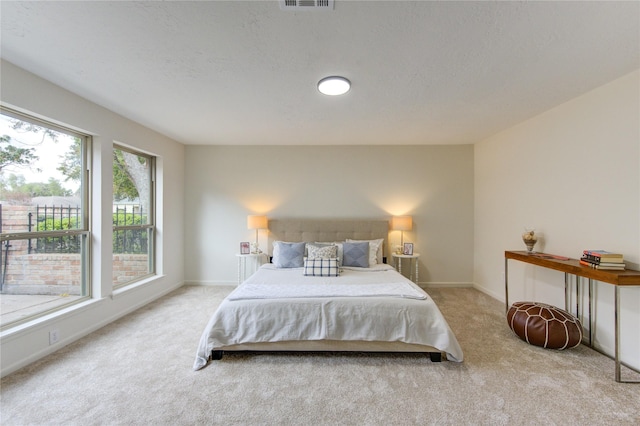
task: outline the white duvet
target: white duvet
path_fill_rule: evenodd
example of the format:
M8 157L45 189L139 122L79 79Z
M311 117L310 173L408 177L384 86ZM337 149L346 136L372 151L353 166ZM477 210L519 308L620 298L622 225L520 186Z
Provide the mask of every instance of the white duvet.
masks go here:
M453 333L433 300L420 288L387 265L378 265L373 268L343 268L339 277L305 277L302 268L279 269L268 263L234 290L220 305L208 323L201 337L193 369L198 370L206 365L212 350L238 344L293 341L324 340L401 342L431 346L447 354L447 359L459 362L463 360L462 351Z
M338 297L399 297L417 299L427 299L426 293L399 274L390 266L385 264L370 268L354 268L344 267L339 277L304 276L301 268L278 269L270 263L262 267L260 273L252 276L228 296L228 300L272 299L289 298Z

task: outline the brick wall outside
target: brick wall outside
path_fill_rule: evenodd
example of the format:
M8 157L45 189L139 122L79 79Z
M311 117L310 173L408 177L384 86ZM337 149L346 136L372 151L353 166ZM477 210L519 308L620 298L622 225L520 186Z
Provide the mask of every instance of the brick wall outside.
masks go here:
M8 253L3 245L0 263L0 275L4 276L2 283L2 294L78 295L82 294L80 279L80 273L81 263L79 254L28 254L28 240L11 240ZM148 270L148 254L115 254L113 258L113 281L114 285L128 282L140 276L146 275ZM21 205L2 205L2 232L21 231L28 231L28 213L33 212L35 217L35 206Z
M114 285L125 283L131 281L137 277L145 276L148 272L148 254L117 254L113 256L113 281Z
M1 227L2 233L17 232L25 232L29 231L28 224L28 216L31 212L35 217L36 206L24 205L5 205L1 205L2 218ZM17 253L28 253L28 241L24 240L15 240L11 242L11 251Z
M5 278L1 293L5 294L76 295L82 295L80 279L80 273L81 263L79 254L34 254L14 255L10 252L6 264L6 272L4 257L2 261L2 272ZM138 277L146 275L148 270L148 256L140 254L119 254L113 256L113 285L129 282Z

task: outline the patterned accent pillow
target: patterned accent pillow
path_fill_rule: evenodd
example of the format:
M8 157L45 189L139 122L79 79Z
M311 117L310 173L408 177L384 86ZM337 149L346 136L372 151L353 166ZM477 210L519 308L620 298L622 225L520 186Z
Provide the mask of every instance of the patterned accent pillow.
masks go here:
M314 244L318 246L332 246L330 245L336 246L337 250L337 254L338 262L340 266L342 265L343 257L343 242L316 242L312 244Z
M323 245L307 244L307 252L308 252L307 256L309 259L322 258L337 258L337 247L334 245Z
M339 269L338 262L337 258L307 258L304 262L304 276L321 276L326 277L335 276L335 277L339 276Z
M275 267L280 268L292 268L303 267L304 263L305 242L293 243L278 241L273 243L273 259L272 261Z
M368 268L370 264L369 253L369 242L345 242L343 245L343 260L342 265L345 266L359 267Z
M347 239L346 242L362 242L367 241L369 244L369 251L370 249L369 258L369 262L371 266L378 264L383 264L383 245L384 239L366 240L359 240Z

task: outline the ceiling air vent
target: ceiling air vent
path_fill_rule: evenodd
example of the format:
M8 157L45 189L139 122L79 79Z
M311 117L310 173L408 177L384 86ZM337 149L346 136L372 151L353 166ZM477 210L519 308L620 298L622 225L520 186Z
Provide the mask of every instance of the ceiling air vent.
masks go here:
M291 10L295 11L304 10L333 10L334 6L334 0L279 0L281 10Z

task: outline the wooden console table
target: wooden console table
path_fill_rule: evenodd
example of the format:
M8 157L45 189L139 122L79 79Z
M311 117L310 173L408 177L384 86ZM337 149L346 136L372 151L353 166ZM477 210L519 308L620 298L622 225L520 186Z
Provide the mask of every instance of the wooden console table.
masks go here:
M620 340L620 287L640 286L640 271L632 270L617 271L596 269L579 264L579 260L542 253L530 253L526 251L505 251L504 279L505 283L505 302L507 312L510 306L508 295L508 260L511 259L538 266L559 271L565 273L565 308L568 312L568 293L569 289L568 278L569 274L588 279L589 298L589 346L594 349L592 342L593 319L592 312L592 284L594 280L614 285L615 289L614 314L615 332L615 382L636 383L640 381L621 381ZM576 281L576 316L578 316L580 307L579 286Z

